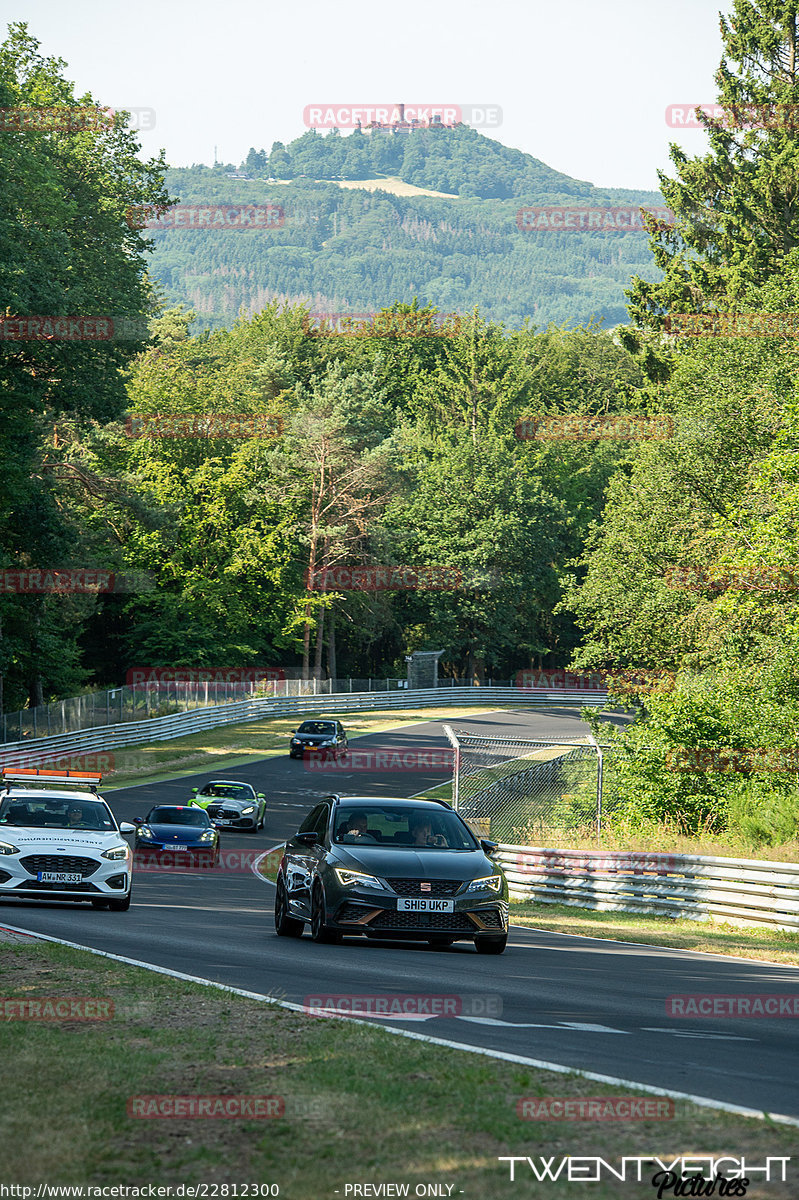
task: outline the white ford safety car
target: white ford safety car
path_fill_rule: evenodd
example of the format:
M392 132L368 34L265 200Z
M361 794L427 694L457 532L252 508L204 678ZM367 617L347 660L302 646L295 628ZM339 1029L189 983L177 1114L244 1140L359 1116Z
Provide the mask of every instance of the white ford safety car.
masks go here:
M105 800L96 791L102 776L75 772L21 770L3 771L0 795L0 898L12 897L47 900L90 901L94 907L125 911L130 907L132 878L132 852L122 835L135 832L134 825L124 822L119 825Z

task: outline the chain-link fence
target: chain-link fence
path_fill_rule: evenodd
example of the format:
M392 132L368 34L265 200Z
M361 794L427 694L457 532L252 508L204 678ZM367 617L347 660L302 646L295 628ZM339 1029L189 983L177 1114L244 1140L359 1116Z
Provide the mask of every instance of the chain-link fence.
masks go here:
M0 742L5 743L65 734L98 727L163 716L179 712L254 698L273 698L359 693L390 692L408 688L408 678L342 677L322 679L273 679L259 678L242 681L196 681L155 679L91 693L3 714L0 720ZM435 686L446 689L519 688L515 680L489 679L480 684L468 678L439 677ZM520 689L520 699L529 693L531 689Z
M63 734L115 724L164 716L174 713L259 697L294 697L353 692L387 692L407 687L407 679L350 678L334 679L261 679L239 682L214 681L154 680L91 693L3 714L2 719L2 743Z
M484 835L501 842L522 845L544 845L563 835L594 835L600 831L603 814L613 807L615 759L612 749L589 738L566 741L495 738L464 734L444 726L455 751L453 803L463 818Z

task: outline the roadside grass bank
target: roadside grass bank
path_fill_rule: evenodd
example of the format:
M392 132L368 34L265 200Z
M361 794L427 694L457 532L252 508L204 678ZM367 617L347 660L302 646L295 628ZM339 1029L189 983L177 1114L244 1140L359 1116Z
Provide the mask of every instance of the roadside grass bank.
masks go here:
M656 853L718 857L799 863L799 838L770 846L745 839L734 833L725 833L689 835L682 832L676 822L651 823L646 829L614 821L612 816L606 816L601 836L597 837L595 826L588 824L576 828L544 822L513 829L513 844L542 848ZM507 818L498 830L493 819L479 819L474 822L475 831L481 836L507 842ZM422 798L442 799L452 802L452 783L448 782L421 793ZM516 801L516 809L523 803Z
M290 733L304 720L322 716L317 712L299 712L288 715L224 726L173 739L120 749L114 753L115 769L104 777L103 790L110 792L117 788L210 770L225 771L253 760L287 753ZM511 703L503 706L495 704L483 710L476 706L422 708L413 710L379 709L340 714L350 739L390 730L427 720L441 721L514 707Z
M799 965L799 933L765 928L740 928L719 922L676 919L664 916L602 911L525 900L510 903L510 919L513 924L529 926L558 933L646 944L775 962L784 965Z
M454 1184L452 1194L474 1199L511 1194L523 1180L510 1185L506 1155L598 1156L618 1166L622 1156L745 1155L750 1162L795 1153L796 1128L674 1101L674 1116L657 1120L522 1120L516 1112L519 1098L645 1096L635 1091L404 1039L368 1026L311 1017L52 944L0 945L4 999L42 1000L53 996L102 997L114 1003L113 1018L105 1021L0 1021L0 1053L16 1066L7 1075L0 1104L4 1180L20 1184L277 1184L285 1200L323 1200L350 1183L407 1182L412 1196L417 1184ZM265 1120L142 1118L127 1115L129 1103L147 1096L281 1097L284 1115ZM650 1191L646 1177L639 1181L606 1180L592 1185L591 1196L603 1200ZM781 1200L792 1195L790 1183L751 1184L746 1195ZM569 1184L533 1185L535 1195L566 1194ZM436 1020L420 1024L420 1032L436 1036ZM543 1042L529 1047L541 1055Z
M560 849L626 851L748 859L799 863L799 840L795 838L776 844L768 844L746 839L734 832L686 834L673 821L651 822L646 829L609 817L605 821L600 838L597 838L595 826L588 824L576 829L550 825L539 828L529 826L521 832L521 840L518 844L555 847Z

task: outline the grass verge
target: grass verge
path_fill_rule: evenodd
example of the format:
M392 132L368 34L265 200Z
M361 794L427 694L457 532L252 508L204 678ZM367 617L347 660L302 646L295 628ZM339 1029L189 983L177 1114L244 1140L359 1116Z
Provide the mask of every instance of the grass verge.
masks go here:
M788 1156L795 1151L796 1129L676 1102L673 1118L647 1121L522 1121L516 1111L519 1098L637 1095L634 1091L414 1042L346 1021L317 1019L46 943L1 946L4 998L39 999L56 996L104 997L114 1002L114 1018L104 1022L3 1020L0 1024L2 1061L13 1062L0 1097L0 1142L3 1146L3 1178L18 1184L277 1184L285 1200L324 1200L353 1183L406 1182L412 1196L418 1184L453 1185L451 1194L480 1199L514 1193L502 1155L599 1156L618 1165L621 1156L731 1155L762 1163L766 1156ZM126 1114L132 1097L153 1096L281 1096L286 1115L269 1120L135 1118ZM598 1200L641 1195L642 1183L610 1181L592 1184L591 1195ZM752 1183L746 1195L782 1200L794 1185ZM531 1187L525 1176L524 1195L567 1194L568 1182ZM421 1030L435 1035L436 1022L425 1022Z
M740 928L721 923L617 912L608 912L523 901L511 903L511 922L560 933L640 943L775 962L784 965L799 965L799 933L769 929Z

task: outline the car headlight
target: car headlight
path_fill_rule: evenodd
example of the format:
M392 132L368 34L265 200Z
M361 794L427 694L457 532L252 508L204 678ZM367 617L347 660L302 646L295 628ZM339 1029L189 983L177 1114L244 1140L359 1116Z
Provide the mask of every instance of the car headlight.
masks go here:
M295 738L291 738L291 744L292 746L296 746L301 744L299 739Z
M10 855L19 853L19 848L9 843L0 840L0 855Z
M115 860L123 859L127 857L129 852L127 844L118 846L112 847L102 852L101 856L106 859Z
M471 881L467 889L467 893L475 891L490 891L498 893L502 890L502 877L498 875L490 875L492 876L482 877Z
M330 740L323 741L318 744L320 748L326 748L331 747L335 745L335 739L328 739Z
M147 840L152 840L155 836L150 828L145 825L140 825L138 828L138 836Z
M200 836L198 840L202 842L212 841L216 838L216 834L214 830L209 829L203 832Z
M382 880L377 877L364 873L343 868L335 868L335 874L340 884L344 886L362 886L386 890L386 885Z
M247 815L255 812L254 805L250 805L242 810L241 815Z

